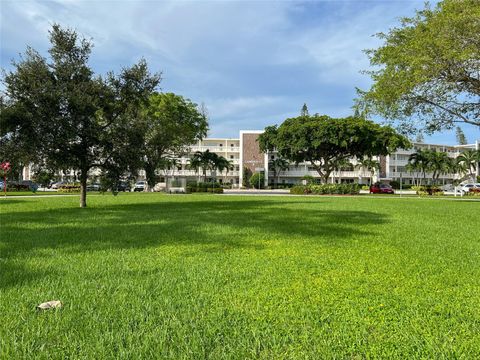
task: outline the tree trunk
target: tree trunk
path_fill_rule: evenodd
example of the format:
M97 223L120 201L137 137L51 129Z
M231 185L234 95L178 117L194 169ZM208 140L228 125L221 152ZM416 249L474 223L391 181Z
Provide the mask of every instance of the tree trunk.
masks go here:
M86 190L87 185L87 181L88 175L86 170L85 169L81 171L80 180L80 207L83 208L87 207L86 199L87 193L87 188Z

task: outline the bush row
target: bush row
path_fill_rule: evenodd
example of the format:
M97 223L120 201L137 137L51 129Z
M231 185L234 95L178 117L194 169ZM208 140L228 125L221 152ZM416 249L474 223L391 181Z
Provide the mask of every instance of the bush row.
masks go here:
M443 195L443 191L437 186L430 185L427 185L423 186L412 186L411 189L415 191L416 191L417 195L436 195L438 196Z
M297 185L291 188L290 191L291 194L313 194L317 195L330 194L348 194L352 195L359 194L360 189L362 185L356 184L311 184L307 185Z
M464 195L471 196L475 196L480 197L480 189L476 188L474 189L470 189L469 192L464 194Z
M80 185L78 184L65 184L58 188L58 192L67 193L79 193L80 191Z
M21 184L14 184L16 183L10 184L7 181L7 187L6 187L8 192L28 191L32 191L31 190L29 185Z
M207 182L200 182L198 183L188 183L187 186L187 190L186 188L187 193L203 192L214 193L223 193L223 189L221 184L219 183Z

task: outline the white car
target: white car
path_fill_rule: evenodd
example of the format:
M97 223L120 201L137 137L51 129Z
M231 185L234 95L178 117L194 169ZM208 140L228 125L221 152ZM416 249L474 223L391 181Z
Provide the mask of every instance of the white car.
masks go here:
M144 191L146 186L146 182L144 181L137 181L137 182L134 187L133 191L136 192L142 192Z
M467 183L469 184L464 184L460 189L462 192L467 193L471 190L469 189L480 189L480 183Z

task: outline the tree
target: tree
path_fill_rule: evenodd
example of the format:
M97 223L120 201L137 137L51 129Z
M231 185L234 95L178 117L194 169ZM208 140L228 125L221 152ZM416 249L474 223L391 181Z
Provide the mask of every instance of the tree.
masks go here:
M428 155L425 150L418 150L418 151L410 155L408 161L408 165L410 170L413 170L417 172L421 172L423 176L424 182L426 181L426 174L429 169L429 160Z
M465 135L461 127L457 126L456 129L456 139L458 144L461 145L465 145L467 144L467 140Z
M250 186L251 186L256 189L263 189L264 187L264 182L265 178L263 173L254 173L249 179Z
M369 172L370 176L369 177L369 182L370 186L372 184L372 180L375 173L375 171L379 171L380 169L380 165L379 161L375 160L370 157L364 157L358 161L356 167Z
M166 166L170 168L172 158L177 155L186 152L188 146L192 144L206 136L208 128L208 124L205 108L200 108L191 101L173 93L155 93L150 96L148 103L143 110L143 118L144 132L143 149L142 153L147 182L150 188L154 188L156 181L156 171Z
M224 180L226 180L226 176L227 176L229 171L233 170L234 167L231 161L227 160L226 158L222 156L218 156L216 160L215 168L221 173L225 171L225 176Z
M438 183L439 175L448 173L450 168L449 163L450 165L450 159L446 152L439 152L430 150L427 151L428 163L429 170L432 171L432 179L434 183Z
M403 130L414 132L418 127L416 122L429 133L444 129L451 129L457 123L467 123L480 127L480 80L479 76L480 60L480 2L476 0L443 0L433 9L428 6L411 18L403 18L399 26L377 36L385 42L377 49L367 50L371 65L378 69L367 72L374 82L368 92L357 89L359 96L355 104L368 113L375 113L398 123Z
M326 183L337 162L341 160L355 157L360 158L367 156L386 155L399 148L410 148L410 143L406 138L398 134L390 126L382 126L366 119L351 117L337 119L326 116L313 115L287 119L277 128L270 127L258 137L261 149L276 148L280 156L290 161L297 163L308 161L315 169L322 179Z
M462 154L457 157L457 162L462 165L464 169L466 169L472 180L474 182L476 170L479 162L480 162L480 150L467 150L463 152L462 153Z
M416 143L424 143L424 137L422 132L418 132L416 135L415 140Z
M332 161L333 167L332 165L333 171L335 171L336 172L338 177L338 182L341 182L341 176L340 171L344 170L351 167L352 165L349 159L344 158L340 158ZM333 184L333 181L337 182L337 179L336 181L333 177L332 182Z
M308 108L306 103L304 103L301 110L300 116L309 116L309 113Z
M284 171L288 169L289 165L288 161L285 159L281 157L277 157L269 161L268 165L269 169L271 169L273 173L274 179L274 187L278 186L279 174L280 176L281 171Z
M49 169L71 169L79 173L81 187L80 206L86 208L86 189L88 174L92 168L100 168L108 172L122 172L129 167L131 158L128 154L137 154L139 149L135 124L142 106L159 83L160 74L150 74L144 60L129 68L123 68L119 75L108 73L105 77L95 76L88 64L92 46L91 42L78 36L75 31L62 28L58 25L53 25L50 35L50 62L30 47L19 62L13 62L14 70L6 73L3 80L5 87L5 94L2 101L1 130L2 143L17 143L21 151L21 157L26 161L45 165Z
M190 168L195 169L196 173L201 169L202 169L204 180L205 182L207 179L207 170L210 170L212 172L218 169L222 172L222 171L228 169L229 171L232 167L232 163L222 156L219 156L218 154L211 152L207 149L206 151L202 152L198 151L194 153L194 154L190 160Z

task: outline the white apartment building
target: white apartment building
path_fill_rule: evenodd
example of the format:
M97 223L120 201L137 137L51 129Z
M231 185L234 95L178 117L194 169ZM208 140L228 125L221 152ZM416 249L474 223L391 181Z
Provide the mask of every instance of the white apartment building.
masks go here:
M207 170L207 179L216 178L218 182L231 184L235 188L242 186L244 173L243 169L248 169L252 174L260 171L265 174L265 186L272 185L275 181L273 172L269 168L269 162L277 156L276 152L261 153L257 139L263 130L241 130L238 138L207 138L189 147L186 154L177 158L177 166L172 169L160 171L161 182L165 182L165 178L192 181L203 178L202 171L197 172L189 167L189 160L195 152L208 150L226 158L233 164L233 170L213 173ZM410 155L421 149L430 149L445 152L453 158L457 157L461 152L470 149L480 149L478 139L475 144L455 146L419 143L413 143L412 149L400 149L388 156L380 156L376 159L381 163L380 170L373 175L372 181L400 181L404 184L412 184L415 177L417 179L424 174L413 174L407 171L406 166ZM281 171L278 176L278 185L300 183L305 174L320 179L316 170L308 163L302 163L296 164L292 163L287 170ZM356 160L351 159L352 166L342 171L335 171L330 176L330 182L344 182L368 184L371 176L369 172L355 166ZM461 178L462 174L440 174L440 182L447 184ZM24 168L23 179L30 180L30 167ZM426 174L426 179L431 179L434 174ZM68 172L66 176L74 176L73 172ZM140 178L144 180L144 173L140 172ZM477 176L479 171L477 166Z
M269 161L278 156L275 152L261 153L257 139L263 131L259 130L241 130L238 138L207 138L192 146L187 154L179 159L179 167L170 173L173 178L185 178L189 180L197 179L201 175L188 167L190 157L195 152L209 150L230 160L234 166L234 170L214 173L207 172L207 178L214 178L223 183L230 183L234 187L240 187L243 182L244 169L249 169L251 173L262 171L265 175L265 186L270 185L274 183L273 173L269 168ZM419 143L413 143L412 149L400 149L388 156L380 156L376 159L381 163L380 171L375 172L372 181L401 181L405 184L412 184L414 179L424 175L422 174L412 174L405 169L410 155L421 149L430 149L445 152L453 158L457 157L461 152L470 149L479 149L479 140L475 144L455 146ZM279 172L278 184L293 184L301 182L302 176L309 175L315 178L320 178L316 170L308 163L302 163L296 164L292 163L287 170ZM370 181L371 173L355 166L356 160L351 159L352 166L342 171L335 171L330 176L330 182L348 182L366 184ZM461 178L461 174L440 174L439 181L446 184ZM431 179L434 175L426 173L426 178Z

